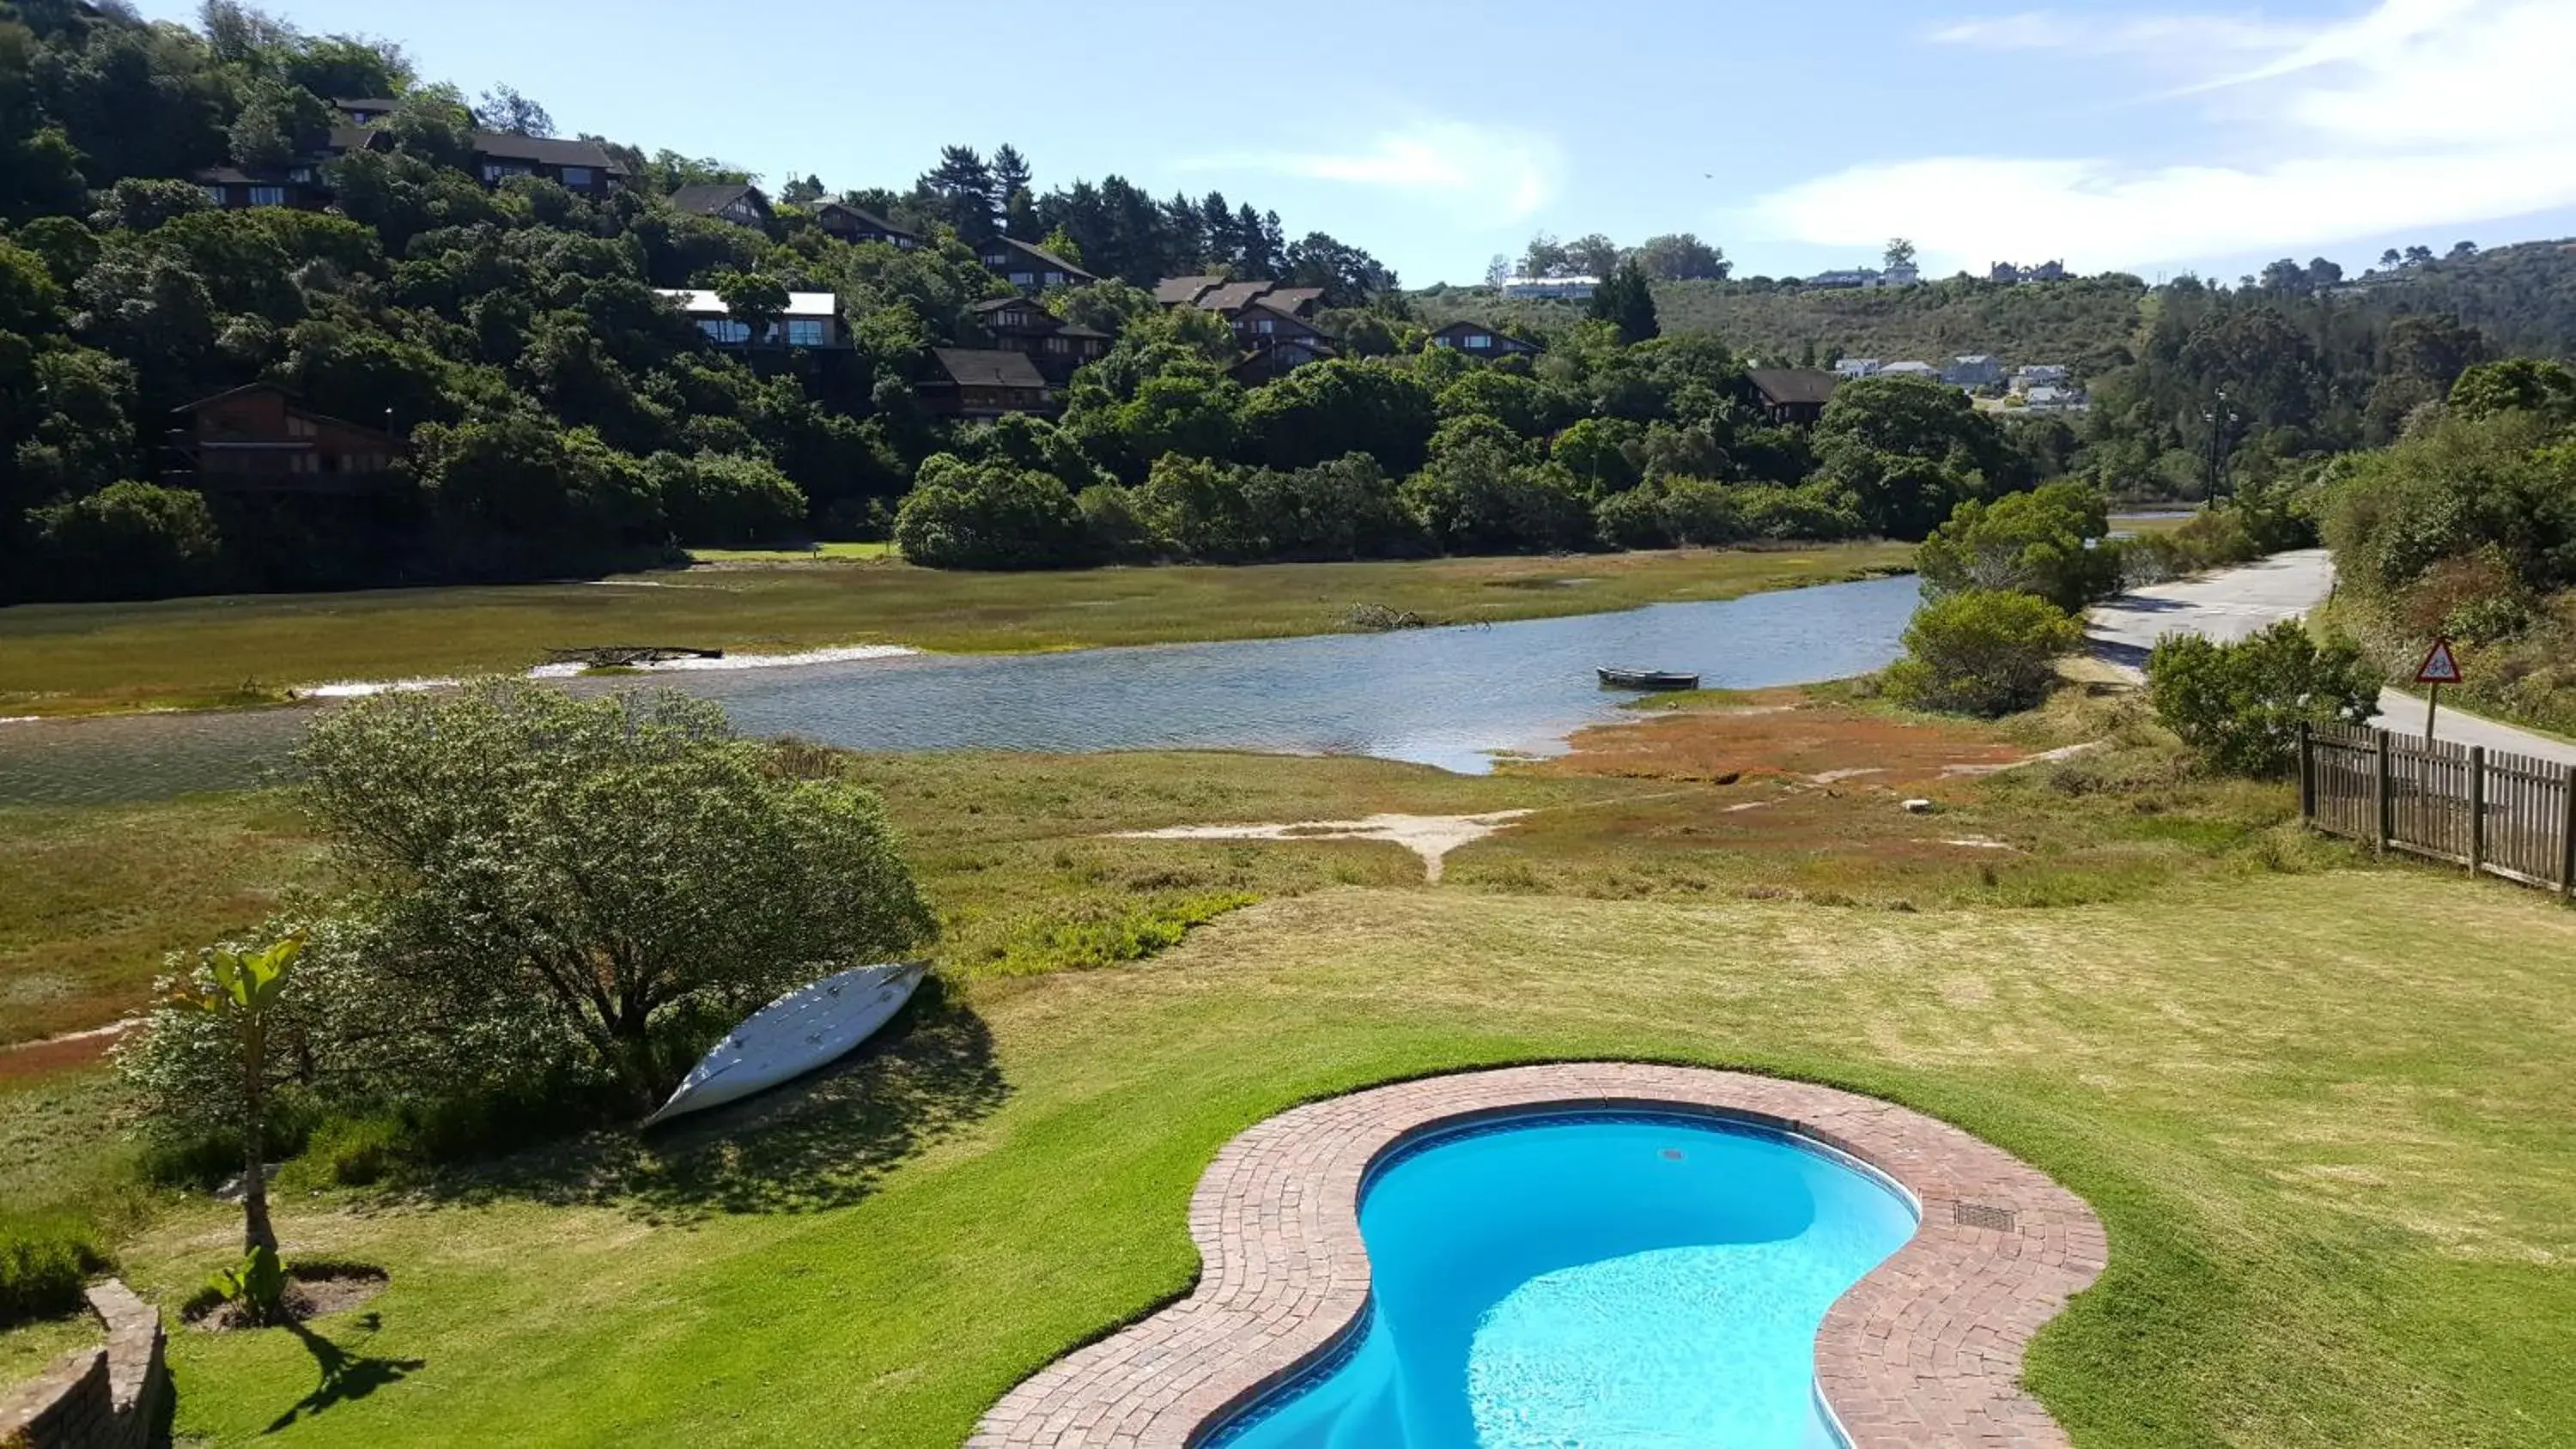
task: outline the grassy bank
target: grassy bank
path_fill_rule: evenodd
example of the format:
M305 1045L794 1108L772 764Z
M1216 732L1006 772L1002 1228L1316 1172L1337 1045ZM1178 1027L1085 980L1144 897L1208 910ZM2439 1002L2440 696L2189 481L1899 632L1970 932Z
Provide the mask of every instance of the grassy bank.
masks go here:
M884 641L940 651L1008 651L1325 633L1348 629L1351 608L1370 603L1440 621L1503 620L1629 608L1655 602L1716 599L1906 566L1906 545L1852 544L1777 551L1694 551L1571 557L1093 570L1061 573L975 574L918 569L886 558L787 564L740 563L582 583L182 599L140 604L22 606L0 610L0 715L51 715L274 702L298 684L516 670L543 660L548 649L609 644L667 644L761 653Z
M644 1141L612 1131L504 1162L352 1190L291 1164L278 1203L290 1252L355 1257L392 1270L385 1295L301 1333L175 1334L182 1432L212 1444L954 1444L1000 1391L1065 1348L1182 1290L1195 1270L1182 1210L1211 1153L1233 1133L1297 1100L1425 1071L1551 1057L1646 1057L1779 1071L1900 1099L1998 1141L2082 1192L2112 1228L2111 1272L2034 1346L2030 1384L2085 1444L2525 1445L2576 1435L2576 1395L2551 1368L2576 1352L2576 1161L2559 1149L2573 1092L2576 918L2539 895L2404 864L2376 870L2291 828L2284 789L2200 780L2122 701L2071 690L2041 714L1990 727L1910 717L1841 690L1688 696L1581 739L1573 757L1480 780L1370 761L1215 755L872 757L847 765L884 793L947 929L941 983L885 1042L819 1080ZM120 1203L94 1072L2 1097L0 1207L61 1197ZM1443 884L1385 843L1103 840L1111 829L1514 808L1538 813L1452 856ZM122 1247L127 1277L168 1304L232 1251L235 1214L197 1197L168 1204Z
M368 1257L394 1272L385 1296L302 1340L284 1333L176 1339L183 1430L218 1444L954 1444L993 1396L1056 1352L1183 1289L1195 1270L1182 1218L1191 1183L1227 1136L1296 1100L1426 1070L1547 1057L1640 1056L1777 1070L1887 1095L1948 1117L2042 1165L2088 1198L2112 1228L2110 1275L2036 1345L2031 1382L2086 1444L2537 1444L2576 1429L2576 1397L2552 1367L2576 1352L2575 1164L2549 1148L2575 1085L2563 1035L2576 922L2538 898L2410 872L2204 883L2153 902L2037 913L1980 908L1917 916L1781 902L1504 900L1462 889L1343 890L1239 914L1153 965L969 992L754 1134L715 1121L651 1150L613 1139L406 1199L298 1195L283 1222L293 1249ZM187 1290L237 1227L213 1209L182 1212L128 1250L129 1272L164 1296ZM2482 920L2472 941L2443 922L2472 905Z

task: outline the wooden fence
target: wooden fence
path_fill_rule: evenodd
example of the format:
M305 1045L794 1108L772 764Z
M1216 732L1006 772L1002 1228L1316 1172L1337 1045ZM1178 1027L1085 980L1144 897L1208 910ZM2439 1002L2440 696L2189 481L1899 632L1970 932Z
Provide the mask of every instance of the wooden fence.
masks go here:
M2366 842L2379 851L2400 850L2440 859L2576 898L2576 766L2371 730L2303 727L2298 751L2302 819L2316 829Z

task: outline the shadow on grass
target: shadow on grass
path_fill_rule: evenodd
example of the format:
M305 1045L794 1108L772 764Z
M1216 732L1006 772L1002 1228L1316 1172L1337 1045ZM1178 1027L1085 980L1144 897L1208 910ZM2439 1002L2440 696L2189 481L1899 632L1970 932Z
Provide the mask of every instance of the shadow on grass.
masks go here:
M337 1405L365 1398L379 1388L399 1382L425 1366L426 1360L381 1358L353 1352L297 1322L286 1326L314 1359L321 1375L316 1387L267 1426L266 1433L276 1433ZM371 1312L357 1320L359 1328L371 1336L380 1320Z
M684 1220L714 1213L809 1211L847 1206L865 1198L890 1168L1000 1106L1009 1093L993 1058L990 1031L979 1016L950 997L934 975L881 1035L827 1068L749 1100L685 1116L646 1135L631 1128L603 1130L477 1168L444 1174L418 1188L419 1195L433 1202L529 1200L551 1204L625 1206L654 1221Z

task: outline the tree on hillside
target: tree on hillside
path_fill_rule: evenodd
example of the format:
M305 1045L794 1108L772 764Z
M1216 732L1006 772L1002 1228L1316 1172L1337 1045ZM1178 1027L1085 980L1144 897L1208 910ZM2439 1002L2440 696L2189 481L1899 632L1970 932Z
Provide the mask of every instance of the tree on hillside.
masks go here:
M1565 244L1566 262L1576 275L1607 278L1617 266L1621 255L1620 249L1608 236L1595 232Z
M991 239L995 234L999 208L993 171L977 150L972 147L952 145L943 147L938 165L917 180L917 188L927 195L940 218L954 228L971 246Z
M1621 343L1632 346L1658 336L1660 331L1651 285L1644 270L1633 257L1617 266L1595 289L1590 304L1590 316L1613 324Z
M1570 267L1566 247L1552 234L1543 231L1533 235L1520 260L1520 274L1532 277L1562 276Z
M1883 252L1883 264L1890 270L1910 267L1914 264L1917 254L1917 248L1911 240L1901 237L1890 238Z
M475 121L485 129L532 137L551 137L555 130L553 119L542 105L505 84L486 91L474 108Z
M1720 249L1703 242L1693 234L1685 232L1650 237L1637 248L1636 257L1651 277L1664 281L1702 280L1724 280L1732 269Z
M1006 142L995 151L990 164L994 197L1000 214L1003 233L1021 240L1031 240L1040 233L1032 187L1033 171L1026 158Z

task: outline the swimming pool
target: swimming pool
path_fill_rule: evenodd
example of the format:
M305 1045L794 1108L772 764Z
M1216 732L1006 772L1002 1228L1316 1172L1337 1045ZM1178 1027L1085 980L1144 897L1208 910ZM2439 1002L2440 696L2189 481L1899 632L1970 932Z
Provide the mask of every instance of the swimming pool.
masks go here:
M1201 1443L1226 1449L1621 1449L1838 1445L1814 1390L1814 1342L1825 1313L1841 1294L1915 1234L1914 1202L1878 1173L1820 1144L1735 1121L1679 1111L1555 1112L1439 1128L1401 1143L1371 1168L1358 1213L1371 1273L1370 1310L1333 1352L1226 1422Z

